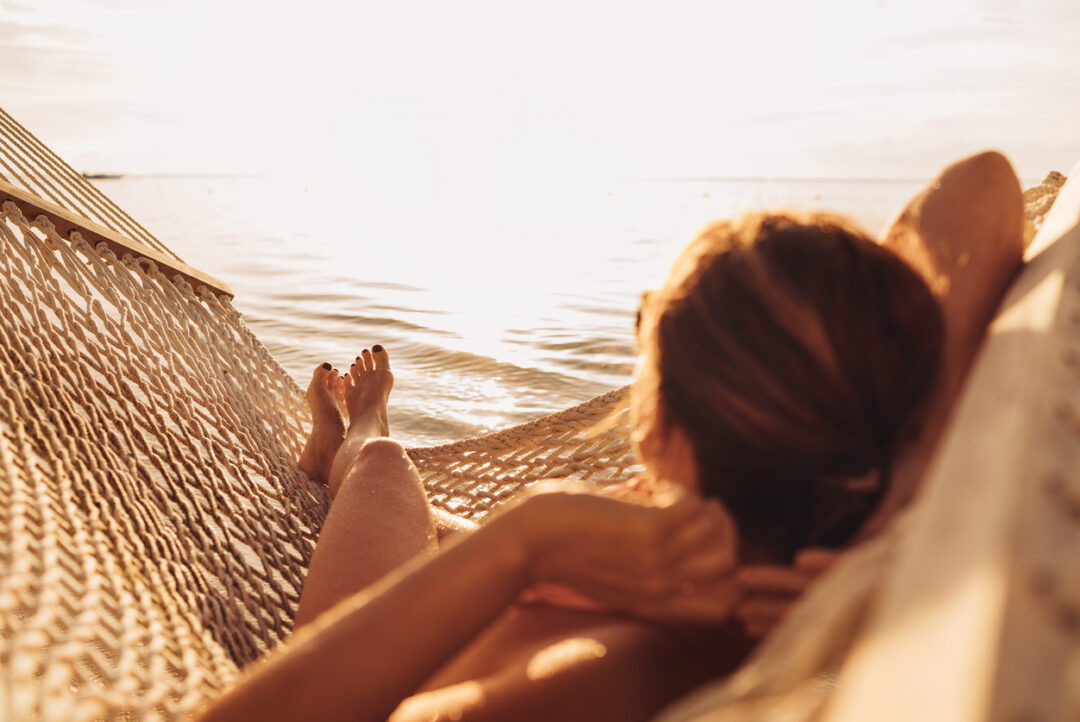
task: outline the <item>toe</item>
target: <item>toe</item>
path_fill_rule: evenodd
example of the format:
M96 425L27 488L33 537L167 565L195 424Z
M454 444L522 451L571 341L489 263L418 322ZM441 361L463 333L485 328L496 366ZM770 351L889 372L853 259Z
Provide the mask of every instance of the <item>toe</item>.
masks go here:
M338 406L339 412L343 411L345 407L345 399L346 385L345 380L349 375L343 376L334 373L332 378L331 389L334 399Z
M308 391L309 395L312 393L319 393L326 385L327 380L332 373L332 366L328 363L317 365L313 371L311 383L309 384Z
M389 370L389 356L387 351L382 345L376 345L372 347L372 355L374 363L374 368L380 370Z
M364 363L366 371L373 371L375 368L374 361L372 353L369 349L365 348L362 353Z
M332 368L328 371L325 371L322 381L324 387L331 397L336 397L336 389L335 380L339 379L336 369Z
M332 371L332 365L328 363L324 363L315 367L312 378L313 383L316 382L325 382L325 378L328 372Z

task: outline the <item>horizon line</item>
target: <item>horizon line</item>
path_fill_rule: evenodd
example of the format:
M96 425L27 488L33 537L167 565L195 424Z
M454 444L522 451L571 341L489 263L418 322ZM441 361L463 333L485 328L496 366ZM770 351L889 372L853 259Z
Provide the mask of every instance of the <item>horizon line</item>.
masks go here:
M597 179L645 182L768 182L772 181L841 182L860 182L879 183L902 182L926 182L928 178L909 176L833 176L734 175L730 176L616 176ZM267 172L216 171L198 172L166 172L80 171L81 175L91 180L114 180L128 178L245 178L303 177L309 174L300 171L279 173Z
M641 176L618 176L596 179L601 181L660 182L683 183L758 183L781 182L832 183L862 183L877 184L900 183L928 183L932 177L902 176L831 176L733 175L729 176L659 176L655 177ZM89 180L111 181L132 178L269 178L286 178L290 177L305 178L311 175L300 171L275 173L271 172L241 172L237 171L219 172L132 172L110 171L80 171L81 176ZM1026 185L1038 185L1042 179L1021 177L1020 181Z

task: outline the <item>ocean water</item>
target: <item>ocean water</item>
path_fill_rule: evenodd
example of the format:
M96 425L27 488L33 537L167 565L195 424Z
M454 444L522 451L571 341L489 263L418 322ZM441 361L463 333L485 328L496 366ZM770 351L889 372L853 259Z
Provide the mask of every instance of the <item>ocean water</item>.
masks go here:
M586 181L570 178L561 183L486 185L409 191L368 182L291 177L135 176L97 182L102 190L191 265L228 283L249 326L286 370L304 387L314 366L328 360L343 370L363 348L380 342L390 351L396 379L390 407L391 432L409 446L443 443L481 434L557 411L630 382L635 360L633 321L641 291L659 285L680 248L707 222L751 210L774 208L827 209L848 214L876 235L921 184L911 180L784 180Z

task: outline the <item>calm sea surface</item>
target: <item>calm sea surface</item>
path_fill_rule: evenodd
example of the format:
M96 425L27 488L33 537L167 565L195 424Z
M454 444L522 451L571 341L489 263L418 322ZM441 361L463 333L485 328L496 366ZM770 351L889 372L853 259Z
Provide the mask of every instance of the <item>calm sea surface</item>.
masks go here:
M783 207L836 210L850 215L876 234L920 184L912 181L656 181L574 182L549 187L422 190L408 195L368 185L286 178L146 176L98 182L101 189L190 264L228 283L250 327L287 371L304 387L315 365L328 360L343 370L361 349L379 342L389 348L397 377L390 412L392 433L409 446L442 443L484 433L568 407L630 381L635 357L632 323L640 292L661 282L681 246L709 221L750 210Z

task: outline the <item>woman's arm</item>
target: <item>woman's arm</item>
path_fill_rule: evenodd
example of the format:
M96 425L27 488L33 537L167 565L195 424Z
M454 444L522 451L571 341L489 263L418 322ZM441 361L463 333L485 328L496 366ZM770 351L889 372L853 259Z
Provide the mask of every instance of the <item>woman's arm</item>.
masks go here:
M474 533L463 534L437 555L417 559L343 603L296 634L284 650L259 665L205 713L203 721L246 719L384 720L398 704L500 614L531 582L552 581L572 585L604 602L628 608L662 609L669 602L675 610L689 609L692 615L722 617L730 611L731 599L686 593L686 583L708 585L724 578L734 565L734 538L729 519L715 505L687 496L664 508L648 508L590 495L555 493L533 497L502 514Z
M926 410L917 437L901 450L892 467L892 485L877 511L860 532L859 540L878 534L915 497L925 471L1001 298L1023 263L1023 198L1019 180L1006 157L990 150L961 160L946 167L929 185L909 201L882 238L882 244L900 255L922 274L940 302L946 327L940 380Z
M1020 183L1008 160L996 151L986 151L960 160L948 166L925 188L910 200L883 235L882 243L904 258L923 275L941 302L947 329L947 341L972 356L1005 290L1020 268L1023 252L1023 199ZM970 359L965 356L956 360L963 368L954 372L961 375Z

